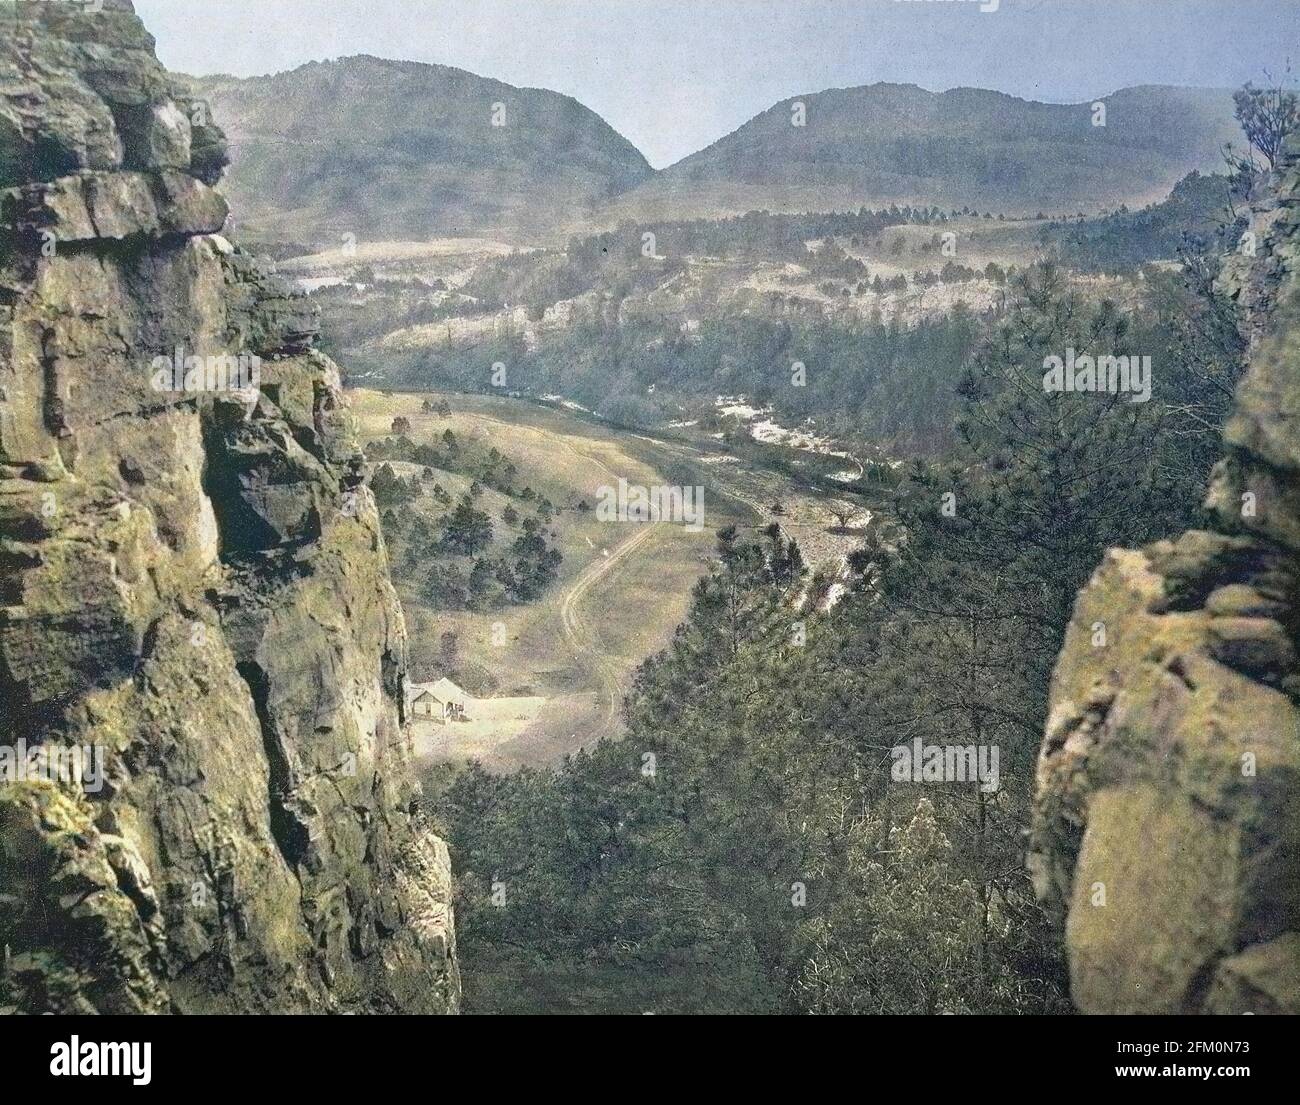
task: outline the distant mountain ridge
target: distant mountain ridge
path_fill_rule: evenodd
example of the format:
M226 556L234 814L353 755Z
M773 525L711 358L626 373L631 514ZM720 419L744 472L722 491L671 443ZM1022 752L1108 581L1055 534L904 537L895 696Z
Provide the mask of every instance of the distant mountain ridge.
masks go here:
M969 207L1012 215L1091 213L1123 204L1142 204L1163 198L1187 172L1222 170L1222 144L1241 141L1229 90L1145 86L1123 89L1096 101L1105 105L1105 126L1095 126L1093 104L1049 104L982 89L960 88L937 94L913 85L879 83L800 96L781 101L717 142L658 173L608 205L602 221L713 217L765 209L775 212L844 209L899 204ZM793 124L797 104L802 104L803 126Z
M522 239L546 233L644 180L654 171L635 147L575 99L545 90L520 88L451 67L359 56L314 63L268 77L213 76L188 79L226 126L233 163L224 186L248 228L267 236L306 242L352 234L361 238L424 239L441 235L488 234Z
M269 76L190 78L227 127L233 164L225 185L248 232L323 248L349 233L366 240L472 236L554 244L574 232L611 227L619 222L712 218L751 211L802 212L918 204L1017 215L1087 213L1162 200L1188 172L1222 170L1222 145L1241 141L1229 90L1151 86L1122 89L1104 97L1105 126L1095 126L1093 103L1049 104L982 89L958 88L937 94L911 84L879 84L823 91L781 101L706 148L657 173L629 141L577 100L551 91L519 88L456 68L358 55ZM795 105L801 104L805 126L793 126Z

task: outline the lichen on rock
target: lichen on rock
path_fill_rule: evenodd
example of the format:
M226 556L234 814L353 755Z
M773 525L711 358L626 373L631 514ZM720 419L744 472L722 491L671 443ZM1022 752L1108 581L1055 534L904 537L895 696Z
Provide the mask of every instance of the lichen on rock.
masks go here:
M1207 504L1215 519L1214 530L1192 531L1139 551L1112 550L1080 595L1053 678L1050 716L1040 756L1030 861L1039 894L1064 928L1074 1002L1084 1013L1300 1013L1300 585L1300 147L1293 138L1275 173L1253 202L1252 228L1263 245L1257 256L1237 255L1222 274L1223 289L1237 300L1250 346L1249 365L1224 434L1226 454L1214 474Z
M73 779L0 780L0 1007L17 1012L453 1012L460 1001L447 851L419 813L405 716L406 634L335 364L314 349L315 321L307 303L219 235L228 210L216 186L226 153L223 135L162 67L128 0L107 0L98 12L74 4L0 3L0 600L0 745L104 750L105 780L92 792ZM258 387L228 390L209 372L202 390L158 388L158 363L258 357Z

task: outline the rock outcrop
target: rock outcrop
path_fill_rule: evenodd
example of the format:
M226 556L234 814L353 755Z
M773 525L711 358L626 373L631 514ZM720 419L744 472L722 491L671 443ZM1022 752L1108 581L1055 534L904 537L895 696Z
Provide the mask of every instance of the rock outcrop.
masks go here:
M1253 207L1251 234L1224 274L1224 288L1238 300L1250 345L1249 365L1224 434L1226 456L1216 469L1207 505L1215 519L1213 530L1191 531L1139 551L1112 550L1080 596L1053 679L1050 715L1039 764L1030 860L1039 893L1064 926L1074 1003L1085 1013L1300 1013L1300 497L1300 147L1294 143Z
M315 319L303 303L220 236L228 207L216 189L226 145L203 103L190 100L162 67L129 1L13 3L0 1L0 755L0 1005L16 1012L454 1012L459 998L446 848L421 820L410 762L405 709L405 629L334 363L313 348ZM104 771L68 770L74 748Z

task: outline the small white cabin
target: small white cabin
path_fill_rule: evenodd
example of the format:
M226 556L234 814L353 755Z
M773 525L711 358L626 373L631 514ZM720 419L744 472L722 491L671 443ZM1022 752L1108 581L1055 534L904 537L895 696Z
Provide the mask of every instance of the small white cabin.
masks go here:
M432 684L417 689L412 701L412 714L418 719L427 719L442 723L467 720L466 709L468 697L465 692L449 679L443 678Z

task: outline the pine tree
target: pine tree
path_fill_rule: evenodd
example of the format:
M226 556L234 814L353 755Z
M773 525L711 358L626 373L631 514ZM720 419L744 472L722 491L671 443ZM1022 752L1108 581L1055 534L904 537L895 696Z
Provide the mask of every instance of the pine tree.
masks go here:
M998 748L1001 787L994 793L972 784L935 787L935 809L972 884L981 939L977 967L983 991L994 1002L996 964L1011 959L1025 961L1029 975L1047 980L1060 968L1048 950L1009 945L1000 919L1012 914L1020 919L1013 943L1037 932L1037 911L1024 869L1021 830L1027 819L1050 675L1077 593L1107 545L1141 543L1164 527L1163 476L1150 447L1163 413L1124 394L1051 392L1043 387L1046 357L1123 355L1148 351L1131 347L1129 322L1112 304L1081 301L1052 266L1039 266L1017 278L1017 298L975 354L962 384L961 453L947 468L916 466L905 474L896 508L898 529L880 532L858 563L871 566L863 585L869 598L847 614L857 622L862 668L855 712L866 751L882 772L890 748L919 738L926 744Z

